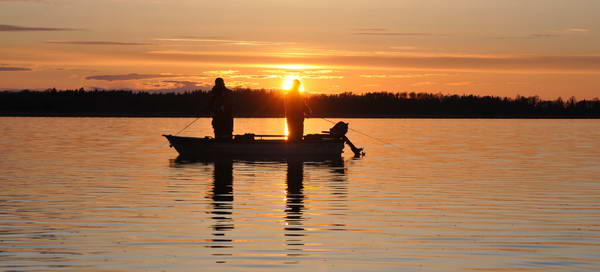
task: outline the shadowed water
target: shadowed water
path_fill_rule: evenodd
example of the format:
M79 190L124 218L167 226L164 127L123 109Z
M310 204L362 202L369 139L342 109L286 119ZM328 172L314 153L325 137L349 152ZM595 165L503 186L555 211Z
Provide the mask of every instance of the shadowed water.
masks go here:
M469 120L417 119L350 119L350 126L379 140L350 131L349 136L357 145L366 147L367 157L355 160L348 149L342 161L237 161L187 162L175 160L177 154L160 135L177 131L193 120L182 118L0 118L0 243L0 271L47 271L51 270L88 271L284 271L598 271L600 266L600 123L596 120ZM284 130L284 119L238 119L235 133L248 132L278 134ZM202 119L183 134L190 136L211 134L209 119ZM332 125L321 119L308 119L307 132L318 132Z

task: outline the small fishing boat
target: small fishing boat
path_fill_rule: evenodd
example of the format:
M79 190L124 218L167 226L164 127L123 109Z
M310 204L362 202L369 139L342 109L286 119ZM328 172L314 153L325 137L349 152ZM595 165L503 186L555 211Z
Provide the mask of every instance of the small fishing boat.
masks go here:
M340 122L323 134L313 134L305 135L302 140L293 142L283 139L284 135L257 135L253 134L235 135L232 140L223 141L208 137L201 138L197 137L187 137L171 135L163 135L169 142L171 147L175 148L181 157L188 158L199 158L224 156L243 157L340 157L343 152L344 144L348 143L356 155L360 156L362 149L357 148L345 137L348 127L347 123Z

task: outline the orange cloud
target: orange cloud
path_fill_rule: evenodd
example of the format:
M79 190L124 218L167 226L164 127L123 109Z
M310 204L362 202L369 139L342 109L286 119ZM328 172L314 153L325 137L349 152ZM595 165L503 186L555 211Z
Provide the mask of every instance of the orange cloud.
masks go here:
M600 56L593 55L581 56L496 56L492 55L486 56L471 56L401 55L383 56L375 55L353 56L324 56L320 57L310 56L299 59L257 54L229 54L198 52L191 53L187 52L159 51L153 51L148 54L158 59L188 62L217 63L247 65L272 65L295 62L310 65L319 65L333 67L370 67L393 68L438 70L490 71L505 72L600 72Z
M51 49L40 50L25 48L0 49L0 58L15 64L24 63L71 65L91 66L104 65L115 67L120 66L151 66L155 67L176 66L194 66L209 65L238 69L244 67L251 67L255 68L266 67L292 71L307 71L341 69L409 70L418 71L457 71L480 72L523 73L600 73L600 55L526 56L478 55L418 55L414 54L394 55L376 55L370 54L358 55L318 56L303 56L289 57L273 55L269 53L235 52L228 53L220 52L192 51L151 51L147 52L129 51L114 51L110 52L98 51L92 52Z

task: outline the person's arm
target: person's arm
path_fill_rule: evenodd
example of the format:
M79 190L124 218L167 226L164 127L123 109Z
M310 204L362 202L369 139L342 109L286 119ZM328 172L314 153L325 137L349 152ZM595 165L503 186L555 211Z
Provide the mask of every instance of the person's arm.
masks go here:
M311 109L306 102L306 100L304 100L304 116L307 117L308 117L312 114L312 110Z
M233 115L233 113L235 106L233 99L233 94L231 90L228 89L227 88L224 96L223 99L223 112Z
M215 99L216 99L214 91L212 91L210 95L209 103L208 108L210 114L213 115L214 115L215 111Z

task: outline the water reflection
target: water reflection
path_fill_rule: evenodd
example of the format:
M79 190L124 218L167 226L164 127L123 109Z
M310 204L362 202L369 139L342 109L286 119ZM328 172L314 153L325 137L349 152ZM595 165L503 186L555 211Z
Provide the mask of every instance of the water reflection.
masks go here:
M316 196L313 200L319 206L314 206L314 210L325 209L331 210L331 216L344 216L347 209L347 182L345 161L340 157L320 160L301 158L291 158L275 160L256 159L221 158L198 161L192 161L179 158L170 165L174 168L180 168L199 163L206 166L213 166L212 181L211 187L206 193L206 199L209 199L210 211L207 212L211 221L210 227L211 233L210 244L206 247L215 249L210 255L217 256L233 256L234 239L230 238L230 232L235 229L234 219L234 167L242 169L250 167L256 170L261 167L267 167L279 170L278 165L286 166L284 223L283 234L285 238L285 249L287 257L297 257L306 255L305 247L307 246L306 237L310 229L317 230L337 231L346 230L346 225L341 222L322 222L310 228L305 226L310 218L306 218L307 204L305 203L307 196L305 189L305 170L310 173L311 186L327 188L331 197L322 198L322 196ZM228 249L226 252L217 249ZM297 261L290 261L285 263L294 263ZM216 261L222 263L226 261Z
M231 239L226 238L226 232L234 229L232 215L234 195L233 194L233 162L231 159L223 158L214 161L213 186L209 196L212 200L212 211L210 211L211 217L214 223L211 226L213 231L212 236L213 235L211 248L232 248Z
M342 160L335 160L328 162L327 166L331 173L331 177L326 184L331 192L332 196L329 200L329 204L330 216L339 217L346 217L348 214L348 188L345 162ZM333 222L328 225L327 230L339 231L343 231L347 230L346 225L342 222ZM359 158L353 158L353 162L361 159Z
M352 126L400 146L401 150L373 141L369 144L370 155L358 161L348 159L341 164L305 161L300 169L291 164L288 189L288 161L272 162L233 160L230 166L222 167L212 162L164 164L176 154L158 135L183 127L190 120L167 118L0 118L0 131L5 132L0 150L0 271L197 271L299 271L310 270L347 271L598 271L600 266L600 159L600 123L596 120L513 120L353 119ZM244 119L235 127L254 128L264 133L285 122L281 119ZM206 121L190 134L211 130L210 121ZM305 236L285 236L286 232ZM285 230L288 226L304 230ZM212 239L230 239L228 243ZM303 253L293 257L286 253ZM212 214L225 211L230 214Z
M286 256L291 257L307 256L305 249L307 246L307 236L311 228L305 226L305 222L309 220L305 215L308 209L305 203L307 196L304 183L305 171L305 166L310 167L312 176L314 182L324 182L331 189L331 193L334 197L326 203L319 199L315 198L314 201L320 205L314 209L324 209L327 204L331 205L331 210L342 210L347 209L346 204L347 187L346 180L345 164L342 158L320 161L296 159L287 159L286 192L286 204L284 220L285 220L284 233L287 253ZM324 228L312 228L318 230L345 230L345 224L338 222L332 222L325 225ZM334 212L336 216L343 216L340 211ZM287 264L296 263L295 261L291 261ZM319 185L310 183L312 186ZM324 175L326 178L322 179Z
M284 234L286 237L286 243L289 251L301 251L304 244L302 237L304 234L305 229L303 226L303 210L305 209L304 200L303 183L304 173L304 161L300 160L290 159L287 162L287 178L286 201ZM288 253L287 256L301 256L301 253Z

